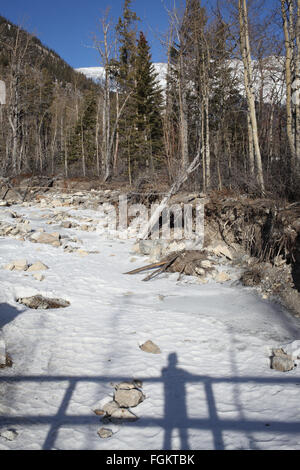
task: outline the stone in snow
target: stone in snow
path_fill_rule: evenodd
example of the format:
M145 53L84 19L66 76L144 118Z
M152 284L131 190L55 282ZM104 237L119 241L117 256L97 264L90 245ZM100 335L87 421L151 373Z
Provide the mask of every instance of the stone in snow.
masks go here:
M65 308L71 305L68 301L61 299L48 298L38 295L30 297L18 299L18 302L30 308L35 309L50 309Z
M119 421L119 420L126 421L135 421L139 419L137 416L128 409L119 407L109 416L113 419L110 421L114 422L114 420Z
M123 382L115 386L116 390L131 390L137 388L136 384L131 382Z
M116 410L120 408L118 404L114 401L112 401L106 404L102 407L102 411L106 413L109 416L111 416Z
M60 246L60 242L58 237L53 234L44 233L36 232L31 236L31 240L37 243L46 244L48 244L56 247Z
M161 354L161 351L159 347L154 343L150 340L144 343L144 344L140 346L140 349L145 352L153 354Z
M102 428L98 430L98 434L100 438L105 439L112 437L113 433L110 429Z
M21 259L23 260L19 260L13 261L14 267L15 270L20 271L26 271L28 268L28 264L26 259Z
M46 266L46 265L39 261L37 261L29 267L27 271L30 272L42 271L50 269Z
M144 394L139 390L137 389L125 390L121 390L117 389L114 396L114 401L118 403L118 405L122 408L129 408L138 406L145 398Z
M282 356L275 356L271 358L271 368L281 372L287 372L293 370L295 367L295 362L287 356L286 357Z
M0 436L4 438L9 441L11 441L15 440L18 436L18 435L17 431L8 429L8 430L1 432L0 431Z

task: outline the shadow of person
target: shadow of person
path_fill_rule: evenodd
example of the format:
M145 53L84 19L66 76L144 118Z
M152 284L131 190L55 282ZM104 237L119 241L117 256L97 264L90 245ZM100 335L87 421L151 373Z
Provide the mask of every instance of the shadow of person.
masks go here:
M0 329L1 329L7 324L14 320L17 316L23 312L25 310L19 310L14 307L10 305L5 303L1 303L0 306Z
M188 430L188 420L186 404L186 399L185 384L189 378L189 373L176 367L178 360L176 353L171 353L168 358L168 366L162 369L162 379L164 386L164 421L165 423L164 450L172 450L172 434L175 429L178 429L180 438L180 450L189 450L188 437L187 428Z

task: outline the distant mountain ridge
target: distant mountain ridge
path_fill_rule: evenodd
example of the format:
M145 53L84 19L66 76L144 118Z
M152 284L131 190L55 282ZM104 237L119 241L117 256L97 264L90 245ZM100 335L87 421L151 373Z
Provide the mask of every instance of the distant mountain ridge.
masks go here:
M95 81L99 81L101 83L99 84L104 83L105 74L105 70L104 67L98 66L100 67L93 67L79 68L75 69L76 71L81 73L85 75L86 77ZM153 63L155 70L158 75L158 80L163 90L166 86L167 64L165 63Z
M72 67L53 50L44 45L37 37L0 15L0 34L1 38L0 57L0 73L5 76L6 68L10 62L10 52L15 43L18 31L19 31L19 41L20 45L28 43L28 48L24 62L40 70L45 69L51 79L65 85L76 81L78 86L82 90L96 87L94 83L86 77L78 76Z
M285 58L281 56L270 56L265 58L260 63L253 59L253 86L257 100L260 100L262 96L264 102L275 102L283 104L285 101L285 88L284 84L285 80L284 71ZM83 68L77 68L76 71L82 73L88 78L101 84L104 83L104 79L105 71L104 67L87 67ZM229 64L231 68L233 77L236 78L238 90L244 95L243 64L241 60L233 59ZM165 89L166 85L167 65L166 63L153 63L155 70L158 75L158 80L161 87Z

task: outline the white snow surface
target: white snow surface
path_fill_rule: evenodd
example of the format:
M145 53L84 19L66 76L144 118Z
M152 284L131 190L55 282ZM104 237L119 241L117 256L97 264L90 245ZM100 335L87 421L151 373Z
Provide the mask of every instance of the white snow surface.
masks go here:
M195 278L184 277L179 282L177 274L166 274L147 283L143 282L144 273L132 276L123 273L148 263L147 258L131 254L133 240L111 240L96 232L79 232L45 224L47 219L41 216L56 210L19 206L12 209L31 221L32 227L78 236L82 241L82 248L99 252L82 257L51 246L23 242L10 238L0 238L0 325L7 350L13 361L13 368L0 369L0 450L32 450L49 449L72 450L119 450L284 449L300 449L300 367L284 374L270 369L269 348L289 345L300 338L299 321L277 304L258 297L254 290L243 287L236 281L223 284L202 284ZM142 380L145 401L131 410L140 418L136 422L104 425L114 434L108 439L101 439L96 433L104 424L92 411L113 398L114 384L135 379ZM32 310L16 302L16 298L40 294L70 301L70 307L56 310ZM37 282L30 273L3 270L3 266L12 261L25 258L30 263L40 260L48 266L44 282ZM154 355L143 352L138 346L150 339L161 348L162 354ZM72 210L62 207L71 215L97 218L97 213L90 210ZM5 209L0 207L1 220L7 217ZM299 342L289 349L296 352Z

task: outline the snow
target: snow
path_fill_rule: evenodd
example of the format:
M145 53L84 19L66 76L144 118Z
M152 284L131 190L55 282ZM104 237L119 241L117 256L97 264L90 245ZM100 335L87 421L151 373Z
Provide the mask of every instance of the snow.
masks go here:
M262 98L265 103L279 103L284 104L286 99L285 78L285 58L281 56L270 56L263 58L260 62L256 60L252 60L253 77L253 81L252 85L256 100L260 101ZM232 77L236 82L235 86L239 92L245 96L244 75L244 69L243 62L238 59L231 59L228 63L231 70ZM75 69L77 71L84 74L87 78L104 83L105 71L104 67L87 67ZM155 70L158 75L158 82L164 91L167 83L166 79L168 67L166 63L153 63ZM297 94L297 89L295 95Z
M243 287L236 281L223 284L200 284L196 278L183 277L179 282L177 274L167 274L147 283L142 282L145 274L130 276L122 274L147 263L147 258L131 254L133 240L110 239L97 232L80 232L47 225L45 215L55 213L56 209L20 206L14 206L14 210L30 221L32 227L80 237L83 250L100 252L81 257L74 253L65 253L63 249L5 238L0 238L0 322L7 351L13 360L13 368L0 369L0 450L24 450L55 449L67 450L219 449L300 449L299 368L284 374L270 369L269 352L271 348L285 346L299 340L299 322L277 304L262 299L250 288ZM104 425L93 410L113 399L114 384L135 379L142 381L146 400L131 411L140 418L135 423L105 424L114 433L110 439L101 439L96 432ZM55 310L31 310L16 302L17 298L37 294L69 300L71 307ZM29 272L3 270L4 265L24 257L30 264L40 260L49 267L42 282L36 281ZM141 351L139 345L150 339L161 348L162 354L154 355ZM70 216L99 218L98 213L90 210L72 210L62 207ZM5 208L0 208L1 220L8 218ZM288 348L295 353L299 347L299 342Z

